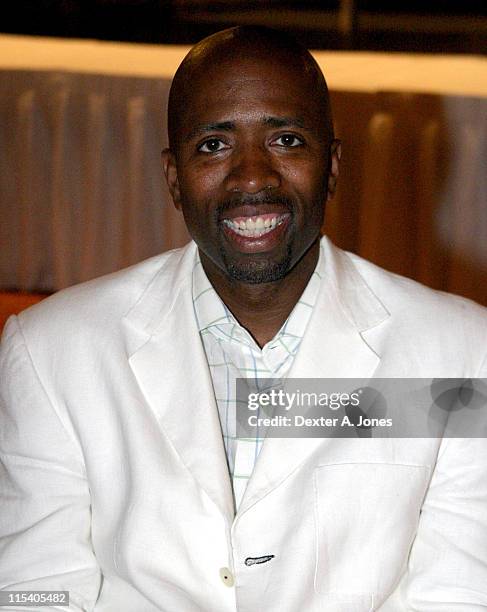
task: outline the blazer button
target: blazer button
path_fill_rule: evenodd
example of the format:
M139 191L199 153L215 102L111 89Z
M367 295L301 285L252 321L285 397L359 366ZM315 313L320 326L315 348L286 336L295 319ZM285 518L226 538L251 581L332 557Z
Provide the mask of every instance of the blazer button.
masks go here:
M233 587L234 585L234 578L232 574L228 568L224 567L219 570L220 577L222 581L225 585L229 587Z

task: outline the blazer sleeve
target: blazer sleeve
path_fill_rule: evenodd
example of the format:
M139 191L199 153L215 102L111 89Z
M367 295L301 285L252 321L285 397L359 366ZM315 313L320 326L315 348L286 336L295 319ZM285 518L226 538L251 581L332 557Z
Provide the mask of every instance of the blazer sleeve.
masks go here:
M93 611L101 583L101 575L91 544L91 520L90 495L81 452L73 435L69 434L39 378L16 317L11 317L4 331L0 353L0 590L61 590L70 592L70 611ZM15 609L2 606L2 610ZM43 607L44 610L60 609Z
M392 597L378 610L385 612L477 612L487 611L487 398L483 397L481 410L474 416L479 419L477 433L483 437L459 438L445 438L442 442L430 485L423 504L417 534L411 550L406 572ZM486 360L477 377L487 380Z

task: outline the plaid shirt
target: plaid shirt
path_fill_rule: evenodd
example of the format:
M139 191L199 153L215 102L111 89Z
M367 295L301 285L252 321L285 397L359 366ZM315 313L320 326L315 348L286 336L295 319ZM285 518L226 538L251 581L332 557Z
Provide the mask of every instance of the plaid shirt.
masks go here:
M291 367L300 345L317 298L324 267L323 255L321 249L317 266L305 290L290 315L274 338L261 349L245 328L240 325L212 287L204 271L198 253L194 264L192 292L195 315L210 369L232 484L236 510L239 505L259 454L263 442L262 438L245 439L236 437L236 378L253 378L257 385L260 378L285 378Z

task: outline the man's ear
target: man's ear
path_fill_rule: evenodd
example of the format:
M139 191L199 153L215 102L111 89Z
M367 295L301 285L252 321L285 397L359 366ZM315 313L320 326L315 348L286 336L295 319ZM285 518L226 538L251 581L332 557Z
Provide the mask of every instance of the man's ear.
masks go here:
M167 184L175 206L179 210L181 210L181 205L179 184L175 157L168 147L163 150L161 154L163 169L166 179Z
M339 165L341 157L341 141L335 138L330 145L330 170L328 180L327 201L331 200L334 195L336 190L339 173Z

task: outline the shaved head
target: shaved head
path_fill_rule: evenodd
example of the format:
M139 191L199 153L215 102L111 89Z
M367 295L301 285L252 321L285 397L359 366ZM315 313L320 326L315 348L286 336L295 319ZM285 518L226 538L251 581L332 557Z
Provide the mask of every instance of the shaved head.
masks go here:
M191 118L186 112L188 103L201 81L212 78L216 88L218 84L218 68L235 65L235 70L242 70L246 61L261 62L294 70L308 81L308 91L312 91L315 98L313 102L319 106L322 119L323 136L329 144L333 139L333 130L328 91L325 79L320 68L308 50L288 35L270 28L254 26L242 26L224 30L206 38L194 46L186 56L175 74L170 91L168 109L168 132L170 150L177 154L182 127L186 127Z

